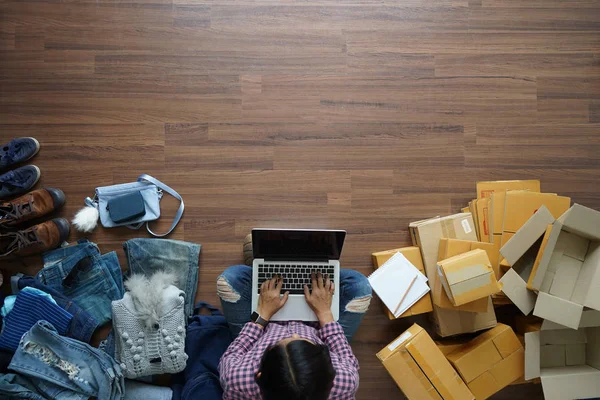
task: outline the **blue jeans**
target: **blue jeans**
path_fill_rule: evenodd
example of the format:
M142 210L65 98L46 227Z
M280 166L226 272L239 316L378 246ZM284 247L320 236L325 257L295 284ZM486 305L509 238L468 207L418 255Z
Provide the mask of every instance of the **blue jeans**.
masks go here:
M89 314L101 325L111 320L112 316L111 301L123 298L124 292L122 276L118 259L115 251L102 256L97 246L85 239L81 239L75 245L50 251L43 254L44 268L38 273L37 278L41 283L57 291L72 300Z
M46 286L33 277L17 274L11 278L12 294L17 294L19 290L25 287L32 287L43 291L51 295L58 305L73 316L67 334L70 337L84 342L89 343L95 330L98 326L98 322L87 312L74 302L57 291Z
M340 269L340 316L338 321L344 331L346 337L349 342L357 330L367 310L372 293L371 287L366 277L357 271L345 269ZM223 311L234 337L238 335L245 324L250 321L252 298L252 268L245 265L238 265L227 268L217 279L223 278L240 297L236 302L226 301L221 296L221 303ZM359 310L347 307L350 302L359 299L366 299L366 306Z
M141 274L149 276L158 271L163 271L175 274L177 278L176 286L185 292L185 304L184 309L186 317L191 317L193 314L195 297L197 288L199 260L201 245L195 243L166 239L153 239L140 238L129 240L124 243L123 247L127 257L129 268L128 274Z
M124 377L118 364L110 357L103 352L79 341L61 336L56 331L52 325L45 321L39 321L23 336L9 368L32 383L35 389L22 384L15 385L0 379L0 394L7 394L8 398L26 398L22 393L26 393L32 398L39 394L44 398L72 400L86 400L90 397L106 400L123 400L125 391Z

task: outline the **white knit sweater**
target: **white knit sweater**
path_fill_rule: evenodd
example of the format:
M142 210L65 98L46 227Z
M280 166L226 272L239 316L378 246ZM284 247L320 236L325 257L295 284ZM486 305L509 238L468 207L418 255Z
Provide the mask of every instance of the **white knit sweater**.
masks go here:
M137 312L130 292L126 292L123 299L112 302L113 322L113 328L115 333L116 357L126 377L131 379L150 375L179 372L185 369L188 357L185 353L185 333L184 292L171 284L163 290L162 302L157 310L159 319L157 324L147 329L144 318Z

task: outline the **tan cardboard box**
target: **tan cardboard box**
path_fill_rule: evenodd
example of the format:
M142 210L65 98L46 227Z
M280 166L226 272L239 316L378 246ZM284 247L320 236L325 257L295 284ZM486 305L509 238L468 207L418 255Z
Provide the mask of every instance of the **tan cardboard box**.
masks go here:
M509 326L499 323L495 328L483 333L476 338L447 355L447 358L459 373L477 400L486 399L522 376L524 371L524 350L517 337Z
M582 316L583 308L588 307L595 310L600 310L600 255L600 212L576 204L554 222L544 251L532 281L532 287L539 292L534 311L534 315L574 329L578 327Z
M503 290L504 294L520 309L523 314L527 315L534 309L536 298L535 293L527 289L527 284L540 248L542 237L548 226L555 219L545 206L542 205L539 209L500 250L500 252L508 264L512 266L503 276L499 281L504 284Z
M506 181L489 181L477 182L477 193L478 199L490 197L492 193L500 191L515 190L528 190L534 192L540 192L540 180L508 180Z
M438 262L438 273L445 291L453 305L458 306L473 302L479 299L484 299L492 294L500 291L502 287L497 281L489 259L486 252L481 249L476 249Z
M430 280L437 275L437 260L440 238L453 238L473 241L477 240L472 217L470 213L460 213L441 218L437 217L410 223L409 228L413 244L420 248L427 276ZM434 305L431 317L436 333L443 337L450 336L462 333L474 332L496 326L496 319L494 310L490 299L487 313L474 313L440 308ZM435 284L432 284L432 297L435 293Z
M446 338L435 340L436 345L445 356L451 353L457 349L461 347L470 341L470 337L460 336Z
M531 379L541 377L545 400L553 400L595 398L600 397L600 313L593 310L583 312L580 325L576 331L557 324L543 324L541 330L536 332L529 332L525 334L525 379Z
M558 218L568 210L570 205L571 199L568 197L558 196L554 194L529 192L527 191L510 191L506 193L504 219L502 233L502 245L506 244L510 238L511 234L515 234L541 206L545 206L554 218Z
M477 238L477 240L480 240L480 232L478 228L479 224L477 210L476 204L477 206L477 201L476 199L469 202L469 212L471 213L473 220L474 224L474 228Z
M395 254L398 252L402 253L407 259L411 263L421 272L425 274L424 268L421 255L419 248L413 246L372 253L373 264L375 269L379 268ZM426 294L411 307L397 318L402 318L425 313L432 311L432 302L430 294ZM386 314L390 320L396 319L390 310L382 303L383 307Z
M408 399L422 400L429 399L442 400L471 400L475 398L460 377L448 362L429 335L419 325L415 324L379 352L377 356L396 383Z

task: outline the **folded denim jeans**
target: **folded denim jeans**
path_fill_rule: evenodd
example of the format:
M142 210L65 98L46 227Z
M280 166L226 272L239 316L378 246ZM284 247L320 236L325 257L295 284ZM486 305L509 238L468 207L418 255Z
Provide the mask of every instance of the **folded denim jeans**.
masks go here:
M186 293L184 310L186 317L191 317L193 313L198 279L199 255L201 248L200 244L168 239L155 239L137 238L126 241L123 246L128 262L128 274L142 274L148 277L159 271L165 271L175 274L177 278L176 286Z
M88 343L90 342L93 334L99 324L92 316L73 301L57 291L43 284L35 278L21 274L17 274L11 278L12 293L17 294L22 289L26 287L32 287L38 289L51 295L58 305L73 316L67 332L67 336Z
M55 399L83 400L92 397L109 400L124 400L125 387L123 374L118 364L107 354L82 342L59 335L52 325L46 321L39 321L22 337L17 350L8 368L33 382L37 390L33 393L40 394L46 398ZM4 389L0 383L0 393Z
M122 298L124 294L122 275L116 251L101 255L97 245L84 239L78 241L75 245L46 252L42 255L44 267L37 275L37 279L43 284L59 292L72 300L88 313L101 325L111 320L112 316L111 307L111 302Z

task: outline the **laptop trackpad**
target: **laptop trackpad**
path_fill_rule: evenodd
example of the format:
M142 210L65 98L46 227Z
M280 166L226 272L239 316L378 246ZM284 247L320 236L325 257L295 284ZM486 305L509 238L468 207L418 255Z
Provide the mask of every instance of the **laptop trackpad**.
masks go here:
M271 319L271 321L288 321L292 320L299 321L318 321L317 317L306 302L304 295L290 295L284 307L275 314Z

